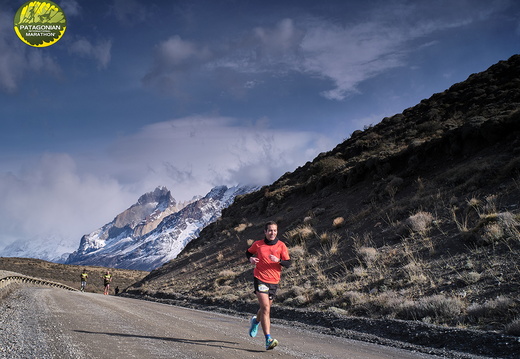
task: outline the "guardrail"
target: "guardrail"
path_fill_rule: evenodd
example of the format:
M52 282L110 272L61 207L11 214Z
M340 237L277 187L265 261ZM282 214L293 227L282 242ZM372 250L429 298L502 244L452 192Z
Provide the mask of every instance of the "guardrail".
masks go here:
M0 290L12 284L25 284L46 286L58 288L73 291L79 291L72 287L59 283L45 280L38 278L31 277L20 275L11 275L0 278Z

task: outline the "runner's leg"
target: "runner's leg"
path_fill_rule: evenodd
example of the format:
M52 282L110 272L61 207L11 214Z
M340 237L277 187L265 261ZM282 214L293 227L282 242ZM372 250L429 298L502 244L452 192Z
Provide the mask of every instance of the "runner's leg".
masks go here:
M270 334L270 310L272 302L273 301L269 299L269 295L266 293L256 292L260 307L257 314L257 319L261 324L264 335Z

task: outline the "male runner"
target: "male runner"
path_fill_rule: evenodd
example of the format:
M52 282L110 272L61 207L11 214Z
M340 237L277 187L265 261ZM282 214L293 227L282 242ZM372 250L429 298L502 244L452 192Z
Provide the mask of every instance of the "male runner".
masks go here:
M258 299L260 307L256 316L251 317L250 324L249 335L254 338L258 331L259 324L261 324L266 341L266 350L270 350L278 345L278 341L270 336L270 309L281 278L281 272L282 266L288 268L291 264L288 250L285 244L277 238L277 233L278 227L276 222L266 222L264 229L265 238L254 242L245 253L251 264L255 265L254 272L254 291Z

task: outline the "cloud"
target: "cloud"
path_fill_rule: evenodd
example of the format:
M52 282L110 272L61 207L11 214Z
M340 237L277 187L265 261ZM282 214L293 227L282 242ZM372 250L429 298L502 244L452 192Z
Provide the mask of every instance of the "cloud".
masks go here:
M0 175L0 194L2 198L0 205L0 227L2 231L0 238L0 247L6 245L15 240L38 240L53 238L66 243L73 248L78 246L82 235L90 232L113 219L117 213L123 210L135 200L134 196L125 191L115 180L104 175L88 174L79 174L76 161L70 155L46 153L32 163L27 163L16 172L4 173Z
M303 68L305 72L330 79L335 84L335 88L322 93L327 98L333 100L342 100L350 93L356 92L356 86L367 79L392 68L403 65L403 48L404 36L394 29L382 28L378 23L366 23L347 28L327 23L323 23L309 30L302 43L302 49L304 53Z
M6 93L15 93L19 88L20 83L31 74L49 74L58 78L61 74L61 68L52 57L41 51L41 49L33 48L25 44L15 36L12 26L14 15L4 12L0 12L0 90Z
M216 185L255 184L262 185L269 184L285 172L292 170L312 159L320 152L330 148L331 142L322 135L310 132L270 130L263 119L247 126L239 126L236 118L199 115L158 123L144 127L136 134L119 139L111 148L109 156L118 167L118 173L113 174L123 182L140 182L144 187L152 185L165 185L172 190L175 198L184 200L196 195L204 194Z
M142 23L151 17L151 13L146 6L142 4L135 0L114 0L113 3L112 11L119 23L126 27L131 27L136 24Z
M106 69L111 59L111 55L112 41L107 39L101 40L94 44L93 44L88 40L84 38L81 38L72 43L69 49L70 52L86 58L93 59L97 62L99 69Z
M181 87L193 77L188 77L189 73L202 70L216 72L223 69L256 77L246 79L243 87L250 88L249 84L262 81L262 76L278 76L290 73L297 73L306 76L331 80L336 88L323 94L326 98L339 100L343 99L346 93L355 91L355 85L385 69L401 65L400 54L394 52L397 39L391 40L387 28L379 28L379 24L375 23L347 28L321 20L302 22L297 26L295 20L286 18L280 21L272 27L257 27L246 33L241 38L215 49L182 40L177 35L159 45L152 70L146 75L145 80L148 84L166 82Z
M170 92L179 97L191 97L187 94L187 90L193 83L193 77L199 77L204 70L204 65L212 56L208 47L198 45L193 42L183 40L180 36L175 35L162 42L156 46L154 54L153 66L150 70L143 78L143 83L147 86L155 87L165 92Z
M254 54L256 62L262 68L268 68L272 65L276 65L277 67L281 64L285 64L292 68L297 67L300 60L299 48L304 37L304 31L296 27L293 20L286 18L277 23L273 28L258 27L253 30L254 34L252 44L256 49Z
M391 2L369 11L357 20L341 23L312 15L281 19L273 24L240 30L235 37L220 41L217 37L212 43L200 44L175 36L159 44L152 67L145 77L145 84L159 87L162 91L170 91L175 95L185 95L193 82L202 81L215 85L214 75L224 70L227 77L235 76L238 81L243 81L241 89L253 88L250 84L261 82L267 78L279 78L284 75L295 74L320 81L327 81L331 88L321 93L327 99L341 101L351 94L357 92L360 83L396 67L406 66L409 54L434 41L429 36L446 29L462 27L488 17L504 5L494 8L483 2L473 6L465 1L454 9L436 4L423 4ZM237 85L230 81L222 81L219 86L230 86L226 89L229 94L237 93L230 87Z
M81 10L81 6L79 4L76 0L62 0L59 5L63 10L67 18L67 19L73 17L80 15Z

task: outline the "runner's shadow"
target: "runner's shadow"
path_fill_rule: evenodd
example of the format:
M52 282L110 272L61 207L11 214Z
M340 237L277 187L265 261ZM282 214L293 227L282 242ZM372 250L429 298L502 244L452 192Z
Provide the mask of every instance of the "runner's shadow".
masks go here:
M223 348L230 349L241 350L254 353L265 352L260 350L252 350L240 348L231 345L238 345L238 342L225 341L217 340L203 340L187 339L179 338L163 337L142 335L132 334L119 333L97 332L82 330L73 330L76 332L86 334L92 334L113 336L120 337L128 337L157 340L168 341L186 344L198 345L210 347Z

